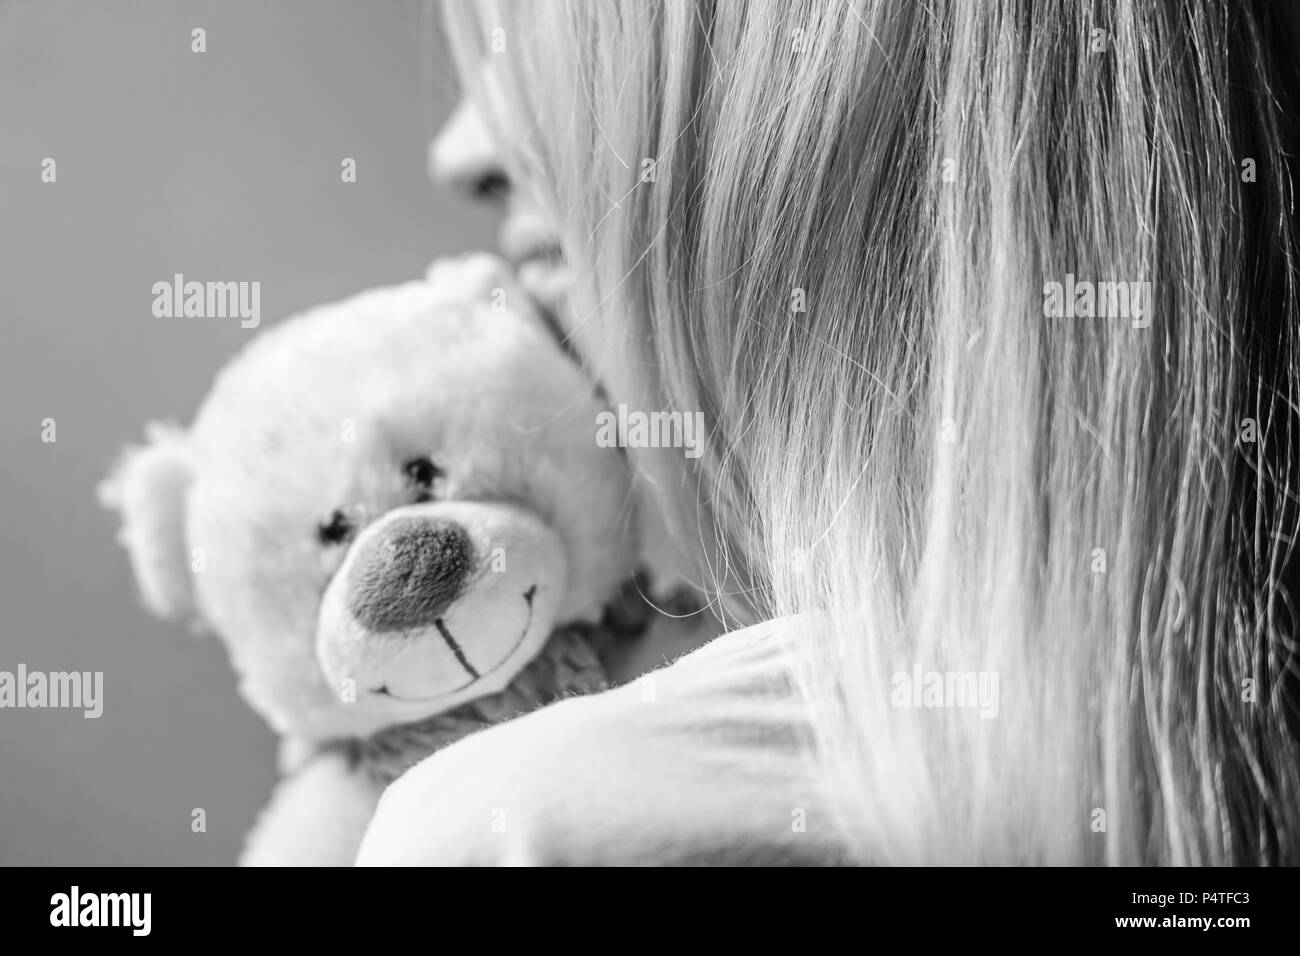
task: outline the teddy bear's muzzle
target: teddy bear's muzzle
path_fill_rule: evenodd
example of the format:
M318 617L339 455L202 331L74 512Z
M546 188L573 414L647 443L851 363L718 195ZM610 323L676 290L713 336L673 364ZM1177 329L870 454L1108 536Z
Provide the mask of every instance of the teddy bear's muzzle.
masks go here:
M337 690L356 727L370 721L377 727L435 713L467 700L500 691L541 649L556 623L567 588L568 562L563 539L540 515L522 505L494 502L444 500L403 506L383 514L358 535L323 596L318 619L317 658L326 682Z

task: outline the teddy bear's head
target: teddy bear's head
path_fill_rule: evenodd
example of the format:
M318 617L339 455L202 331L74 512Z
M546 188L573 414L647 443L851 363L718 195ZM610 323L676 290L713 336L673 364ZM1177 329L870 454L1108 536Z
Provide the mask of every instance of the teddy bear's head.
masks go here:
M245 697L281 732L309 739L361 734L440 712L503 688L539 651L557 624L591 619L632 570L629 476L620 453L594 442L598 406L590 386L495 262L478 258L431 272L430 280L374 291L306 313L258 336L220 375L188 431L154 425L145 446L129 449L101 492L122 517L122 535L145 603L159 615L191 620L226 642Z

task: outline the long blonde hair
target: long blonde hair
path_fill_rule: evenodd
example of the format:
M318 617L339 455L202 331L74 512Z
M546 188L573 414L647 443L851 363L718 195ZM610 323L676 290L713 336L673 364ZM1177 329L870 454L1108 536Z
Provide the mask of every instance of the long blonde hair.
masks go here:
M804 653L791 657L816 735L813 744L844 841L863 862L1084 862L1185 864L1300 861L1300 750L1297 746L1297 630L1288 583L1296 568L1300 358L1288 99L1270 10L1237 0L1144 3L756 0L572 2L451 5L447 24L464 82L508 130L519 174L543 185L582 280L574 302L586 350L620 399L651 409L703 410L711 431L708 450L685 482L679 456L643 454L640 470L681 537L699 539L697 580L739 618L785 617ZM966 709L897 707L895 681L914 672L997 674L1000 704L991 720ZM1150 283L1144 319L1046 317L1046 283L1076 281Z

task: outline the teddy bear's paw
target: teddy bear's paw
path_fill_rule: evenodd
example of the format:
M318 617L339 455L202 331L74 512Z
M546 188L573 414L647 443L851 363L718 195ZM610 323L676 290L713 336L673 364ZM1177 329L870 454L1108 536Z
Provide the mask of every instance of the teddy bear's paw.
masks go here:
M377 805L381 789L366 776L354 771L346 755L336 752L321 752L279 783L270 803L262 812L246 840L239 862L241 866L347 866L352 864L361 839Z

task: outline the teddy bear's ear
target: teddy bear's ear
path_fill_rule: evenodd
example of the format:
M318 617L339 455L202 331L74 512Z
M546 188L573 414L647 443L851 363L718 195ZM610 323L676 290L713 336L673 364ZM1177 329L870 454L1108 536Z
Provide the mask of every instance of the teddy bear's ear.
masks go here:
M146 429L147 444L127 448L115 468L98 488L98 498L105 507L118 512L122 523L117 539L127 550L142 599L149 610L160 617L193 621L196 612L185 537L186 496L193 479L193 466L186 434L178 427L152 424Z

